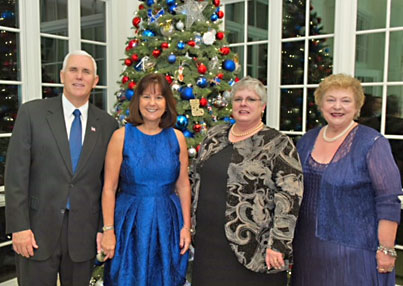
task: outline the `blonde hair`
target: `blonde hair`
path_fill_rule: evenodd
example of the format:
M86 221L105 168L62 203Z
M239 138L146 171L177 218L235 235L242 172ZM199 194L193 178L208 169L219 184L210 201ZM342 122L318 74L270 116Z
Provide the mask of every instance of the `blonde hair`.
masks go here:
M358 114L365 101L365 97L363 89L359 80L349 75L340 73L338 74L334 74L327 77L320 83L318 88L314 92L315 101L316 105L320 107L322 103L323 97L326 92L332 89L343 89L352 91L356 106L358 110Z

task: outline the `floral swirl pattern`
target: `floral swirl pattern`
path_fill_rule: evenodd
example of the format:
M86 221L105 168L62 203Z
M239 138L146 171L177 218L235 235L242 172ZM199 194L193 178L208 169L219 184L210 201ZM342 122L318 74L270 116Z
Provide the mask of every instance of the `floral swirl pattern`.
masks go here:
M270 273L277 271L273 269L267 270L265 263L266 248L271 248L284 254L286 263L289 263L292 255L292 241L303 190L302 171L296 148L289 137L271 128L264 127L260 132L245 140L233 144L234 150L228 170L225 233L229 243L239 262L252 271ZM205 161L223 149L229 144L228 137L229 125L219 125L209 130L208 134L201 147L199 155L191 169L191 179L193 186L193 197L192 220L193 226L196 226L197 203L199 194L200 178L198 171Z

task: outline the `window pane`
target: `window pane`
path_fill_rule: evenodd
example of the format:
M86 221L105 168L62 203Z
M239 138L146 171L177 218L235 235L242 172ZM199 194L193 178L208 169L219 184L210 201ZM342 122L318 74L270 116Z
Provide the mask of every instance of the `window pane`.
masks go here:
M60 70L62 69L63 61L65 56L68 52L68 41L64 40L43 37L41 38L42 66L42 82L47 83L60 83L59 76Z
M1 106L0 113L0 133L10 133L12 132L18 109L20 101L20 93L19 86L13 85L0 85L0 108ZM0 160L1 162L1 157Z
M82 43L82 49L86 51L93 56L97 64L97 71L99 78L98 86L99 85L106 85L107 80L106 77L106 47L104 46L94 45L92 44Z
M390 26L392 27L396 27L403 26L403 16L402 18L403 10L403 1L399 0L392 0L391 5L391 21Z
M307 112L307 117L306 130L309 130L316 127L320 125L325 125L325 122L321 115L321 114L315 103L314 97L314 93L315 89L309 88L308 91Z
M106 37L105 34L105 25L106 21L105 16L105 2L100 1L88 0L81 0L81 38L91 40L105 42Z
M0 80L20 80L20 68L18 48L19 48L19 34L2 30L0 30Z
M303 89L281 89L281 98L280 125L280 129L284 131L302 131L302 111L303 93Z
M245 25L244 12L245 8L243 2L236 3L230 4L225 5L225 28L227 35L227 39L229 43L238 43L244 41L244 23Z
M251 76L260 80L263 84L267 85L267 72L268 68L267 66L268 44L261 44L259 45L249 45L248 48L247 72L247 74Z
M244 60L244 47L242 46L237 46L235 47L230 47L232 52L233 51L236 55L237 53L239 63L241 66L242 67ZM243 68L241 68L239 76L241 79L244 75L243 74Z
M304 41L298 41L296 42L286 42L282 44L282 61L281 80L281 84L303 84L304 60Z
M401 181L403 186L403 151L402 153L403 147L403 140L391 139L389 139L389 143L390 143L393 155L397 165L400 171L401 177Z
M357 30L364 30L380 28L386 28L386 4L387 0L358 0L357 26Z
M103 89L94 89L91 94L92 94L90 98L90 102L95 105L99 108L105 110L106 110L106 102L107 90Z
M372 34L357 35L356 57L356 61L355 74L362 82L380 82L383 80L384 56L384 51L385 33L376 33Z
M388 79L390 81L403 81L403 31L399 31L395 32L390 32L390 42L389 46L390 50L389 56Z
M326 39L314 39L309 41L309 47L308 70L308 83L314 84L319 82L328 75L332 74L333 60L333 38Z
M9 142L10 137L1 137L0 140L0 185L4 185L4 177L5 165L7 150ZM0 249L2 249L1 247ZM0 256L1 258L1 254ZM1 270L1 266L0 268Z
M283 1L282 31L282 38L287 38L301 36L305 36L305 6L306 4L304 0L290 0L286 1Z
M261 1L253 0L248 2L248 41L268 40L268 25L269 21L268 16L268 2L264 3Z
M59 35L66 36L68 35L68 26L67 17L68 13L67 4L67 0L40 0L40 10L41 24L40 30L42 33L46 33Z
M49 98L57 96L63 93L63 87L53 87L43 86L42 89L42 98Z
M403 95L403 86L389 86L387 92L388 94L387 98L386 113L386 124L385 133L393 135L403 135ZM400 152L403 153L403 149L401 149Z
M334 32L334 28L335 6L335 0L311 0L310 24L310 35L328 34Z
M13 250L11 245L0 248L0 283L11 279L16 277L15 260L15 254ZM5 228L5 207L0 207L0 244L10 240L10 237L6 233ZM4 195L0 194L2 200L4 199ZM1 141L4 139L0 139L0 145L1 146L3 145ZM1 172L3 175L4 168Z
M382 86L374 87L370 87L366 86L368 87L364 87L365 98L365 102L360 111L360 116L358 120L359 123L366 125L380 131L381 116L382 106Z
M18 1L16 0L9 0L7 1L3 0L1 1L0 2L0 26L13 27L17 27L19 26L18 15Z

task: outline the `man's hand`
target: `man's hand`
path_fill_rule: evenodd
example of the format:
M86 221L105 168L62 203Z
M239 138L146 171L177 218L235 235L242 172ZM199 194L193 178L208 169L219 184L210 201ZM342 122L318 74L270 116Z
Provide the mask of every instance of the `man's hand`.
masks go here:
M12 238L13 248L16 253L23 256L24 257L28 258L34 255L34 248L37 249L38 247L33 232L29 229L30 230L26 230L18 232L12 234Z

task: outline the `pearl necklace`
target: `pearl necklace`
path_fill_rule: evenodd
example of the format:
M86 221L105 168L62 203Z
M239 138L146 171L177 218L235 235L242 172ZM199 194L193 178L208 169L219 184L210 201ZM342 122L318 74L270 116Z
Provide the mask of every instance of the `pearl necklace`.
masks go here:
M324 141L329 142L333 142L337 140L346 134L346 133L355 123L355 121L351 121L351 122L346 129L345 129L340 133L334 137L330 138L326 136L328 125L325 126L323 130L322 136L324 140Z
M261 121L257 126L250 129L242 133L236 133L238 132L234 131L234 128L236 124L234 124L230 130L231 134L236 137L243 137L251 134L262 128L264 125L263 121L262 123Z

